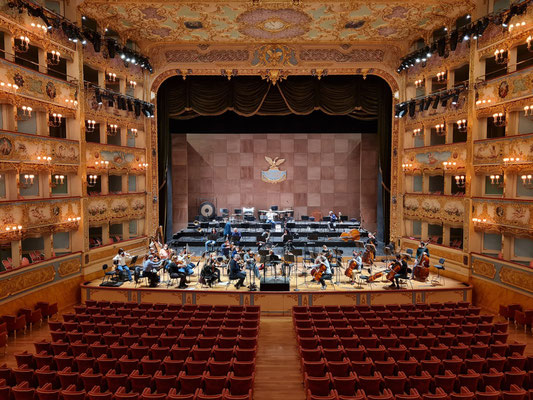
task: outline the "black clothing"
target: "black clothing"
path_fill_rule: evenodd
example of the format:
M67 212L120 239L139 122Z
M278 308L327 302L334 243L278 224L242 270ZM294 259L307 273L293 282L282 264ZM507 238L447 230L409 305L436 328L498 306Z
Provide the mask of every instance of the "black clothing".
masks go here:
M238 279L238 281L236 285L235 285L237 289L241 287L243 284L246 277L246 273L240 270L240 267L236 260L232 259L229 264L229 278L232 279Z

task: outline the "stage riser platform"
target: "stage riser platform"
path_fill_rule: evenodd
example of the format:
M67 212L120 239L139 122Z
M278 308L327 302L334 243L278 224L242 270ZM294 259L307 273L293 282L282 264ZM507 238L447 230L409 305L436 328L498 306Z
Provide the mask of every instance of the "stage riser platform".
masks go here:
M472 301L472 287L464 284L464 288L438 288L417 290L375 291L366 290L362 291L353 290L347 291L322 292L318 291L282 292L217 291L201 290L190 290L135 288L108 288L81 284L82 301L91 300L125 301L179 304L188 304L237 305L260 305L262 315L291 315L292 306L323 305L360 305L389 304L393 303L408 304L454 301Z

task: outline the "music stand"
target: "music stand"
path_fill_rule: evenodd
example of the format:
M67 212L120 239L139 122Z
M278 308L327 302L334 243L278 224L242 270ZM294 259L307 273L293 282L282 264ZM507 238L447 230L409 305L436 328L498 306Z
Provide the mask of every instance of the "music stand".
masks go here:
M266 277L267 263L269 251L267 250L258 250L258 254L260 255L260 263L263 264L263 270L264 280L266 283Z
M340 270L342 266L342 257L343 251L336 248L332 250L333 251L335 255L336 275L336 282L333 284L338 285L340 285L341 284L340 279L341 279L340 274ZM339 255L340 257L340 263L339 260Z
M303 252L302 253L302 249L293 249L292 252L293 256L295 260L295 270L296 280L295 284L296 286L294 290L295 291L299 291L298 286L298 256L301 256Z
M384 247L384 253L386 257L385 258L386 268L388 265L388 256L393 255L393 251L389 245L388 245Z

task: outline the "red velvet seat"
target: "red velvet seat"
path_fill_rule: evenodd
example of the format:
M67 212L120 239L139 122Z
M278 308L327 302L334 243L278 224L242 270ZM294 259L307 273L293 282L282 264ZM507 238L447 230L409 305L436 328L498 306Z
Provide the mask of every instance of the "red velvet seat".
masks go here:
M141 375L138 370L135 370L130 373L128 377L128 381L133 392L142 393L145 388L151 388L152 376L144 374Z
M358 380L359 386L367 395L372 395L376 396L380 394L384 381L382 375L378 372L374 372L373 376L367 375L369 376L364 376L358 375Z
M55 389L53 388L51 383L47 383L47 384L41 386L36 389L36 393L39 400L58 400L60 395L60 389Z
M384 376L383 379L384 379L385 387L390 390L394 394L403 394L405 391L406 385L408 381L407 377L404 373L400 371L397 375Z
M454 389L457 378L456 375L449 371L445 371L444 375L435 375L434 378L435 386L438 387L442 388L446 393L451 393Z
M492 386L486 386L484 392L478 391L476 391L476 399L479 400L498 400L500 399L501 393L499 390L495 390Z
M409 377L410 387L417 390L419 394L423 395L424 394L429 393L430 389L430 385L432 381L431 375L426 371L422 371L421 375L419 376L414 375Z

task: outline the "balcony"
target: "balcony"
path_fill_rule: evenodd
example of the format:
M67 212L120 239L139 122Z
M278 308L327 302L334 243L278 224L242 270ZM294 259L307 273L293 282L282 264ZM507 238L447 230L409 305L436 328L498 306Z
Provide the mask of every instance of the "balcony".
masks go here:
M96 162L108 161L109 165L105 169L110 172L121 172L131 174L144 174L146 170L144 165L146 162L146 150L144 149L130 147L92 143L87 142L86 145L86 157L87 167L90 172L100 170L96 165Z
M473 159L473 163L475 167L476 173L480 173L485 172L489 173L499 169L504 165L508 171L519 172L523 169L528 170L532 169L533 157L531 150L533 147L533 133L530 134L515 135L499 138L478 140L474 141ZM504 158L517 157L521 160L512 164L505 163Z
M87 202L87 209L89 216L89 222L95 224L112 221L116 222L137 219L143 219L146 211L146 193L135 193L131 194L119 194L88 197Z
M418 194L409 193L404 195L403 202L404 219L410 219L423 220L428 222L456 224L464 221L468 219L468 207L467 200L461 196Z
M533 201L512 199L510 200L499 198L493 198L477 197L472 199L472 218L475 230L479 232L484 232L503 233L514 236L533 236Z
M448 170L451 174L464 170L464 166L467 154L465 143L451 143L449 144L404 149L403 156L401 164L410 164L411 166L404 168L406 174L435 173L439 171L441 174L444 170L443 162L457 162L456 167Z

